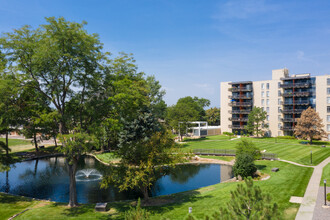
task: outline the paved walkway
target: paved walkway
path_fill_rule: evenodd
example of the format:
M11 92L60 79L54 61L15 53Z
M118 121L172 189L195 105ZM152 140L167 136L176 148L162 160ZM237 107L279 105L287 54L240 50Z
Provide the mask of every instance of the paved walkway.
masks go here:
M317 198L316 205L314 211L313 220L326 220L330 219L330 205L329 208L322 208L322 205L324 205L324 188L322 185L320 188L319 186L319 190ZM330 191L330 187L327 187L327 193L329 193ZM326 204L329 205L329 202Z
M330 163L330 157L327 158L327 159L322 162L318 165L314 167L314 169L313 173L306 190L305 193L302 204L301 205L296 216L296 220L312 220L313 218L313 214L316 203L318 193L323 169L323 167Z
M280 161L289 163L295 165L303 167L313 167L314 169L314 166L305 165L290 161L281 159L277 159Z

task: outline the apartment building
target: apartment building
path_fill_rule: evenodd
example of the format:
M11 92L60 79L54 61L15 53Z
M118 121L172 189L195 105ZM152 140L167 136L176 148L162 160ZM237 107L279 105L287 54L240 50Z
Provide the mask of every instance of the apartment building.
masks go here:
M236 132L243 135L246 131L245 128L248 119L248 115L254 106L263 108L267 113L266 123L268 124L267 133L270 136L275 136L292 135L294 127L302 112L310 106L315 109L323 120L324 128L328 135L327 139L330 140L330 75L316 76L311 76L311 74L303 74L289 75L289 70L285 69L272 70L272 79L263 81L221 82L220 86L221 108L221 132Z

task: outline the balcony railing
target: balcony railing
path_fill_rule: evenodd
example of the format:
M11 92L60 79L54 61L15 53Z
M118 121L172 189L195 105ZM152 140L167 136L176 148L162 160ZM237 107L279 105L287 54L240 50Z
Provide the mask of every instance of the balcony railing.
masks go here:
M233 88L229 88L228 91L235 92L236 92L243 91L241 92L248 91L252 91L252 87L231 87Z
M231 114L248 114L252 111L250 110L229 110L228 112Z
M228 104L230 105L229 106L237 107L242 106L252 106L252 102L232 102Z
M232 121L245 122L249 121L248 120L248 118L244 118L234 117L230 117L229 120Z
M309 100L305 100L303 101L293 101L287 102L289 101L283 102L283 105L309 105L310 103L310 101Z
M230 125L227 127L234 129L241 129L241 130L245 129L244 126L236 125Z
M284 97L291 97L295 96L300 97L306 97L311 95L311 93L309 92L287 92L280 94Z
M281 121L284 122L296 122L297 120L297 118L282 118Z
M281 126L280 129L286 131L292 131L295 129L291 126Z
M243 95L239 96L233 95L229 95L228 98L231 99L252 99L252 96L245 96Z
M297 114L303 113L302 112L306 109L284 109L283 108L282 113L287 114L294 114L292 113Z
M281 84L280 87L283 88L307 88L311 86L311 83L309 82L305 82L307 83L293 83Z

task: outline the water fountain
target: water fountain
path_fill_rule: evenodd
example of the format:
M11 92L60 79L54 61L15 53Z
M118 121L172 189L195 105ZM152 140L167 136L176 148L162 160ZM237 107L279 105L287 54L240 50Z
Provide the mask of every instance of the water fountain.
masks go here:
M76 181L94 181L101 180L102 178L102 174L98 171L94 169L85 169L77 171L76 176Z

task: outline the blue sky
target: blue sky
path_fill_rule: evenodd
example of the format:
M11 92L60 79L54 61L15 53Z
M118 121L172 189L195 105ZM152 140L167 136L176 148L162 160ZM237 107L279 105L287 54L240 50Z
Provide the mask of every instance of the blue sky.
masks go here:
M44 17L57 16L62 16L71 21L80 22L84 20L88 22L86 29L91 33L98 33L105 49L115 55L119 52L133 53L140 70L149 75L155 75L167 93L164 100L170 105L175 104L178 98L186 96L196 96L211 99L211 106L220 106L220 81L257 80L271 79L271 70L287 67L291 74L308 72L317 75L330 74L330 1L310 0L268 0L147 0L93 0L88 1L80 0L25 1L9 0L0 0L0 32L7 32L26 24L36 27L44 22Z

